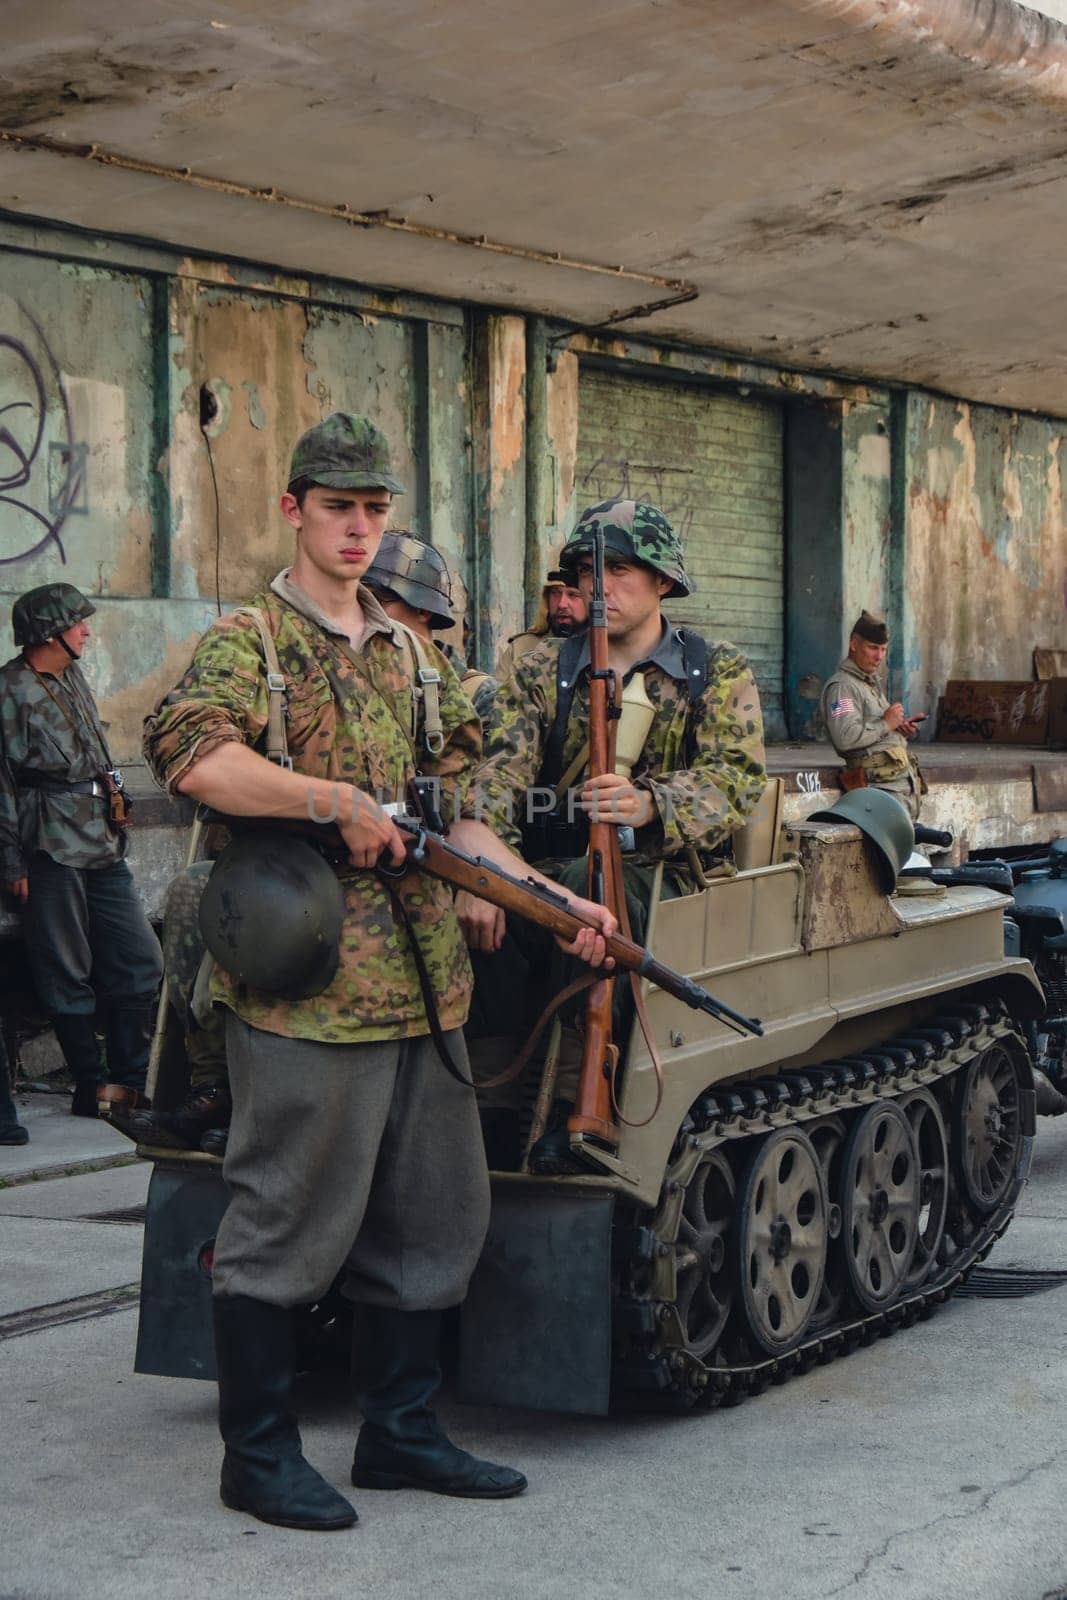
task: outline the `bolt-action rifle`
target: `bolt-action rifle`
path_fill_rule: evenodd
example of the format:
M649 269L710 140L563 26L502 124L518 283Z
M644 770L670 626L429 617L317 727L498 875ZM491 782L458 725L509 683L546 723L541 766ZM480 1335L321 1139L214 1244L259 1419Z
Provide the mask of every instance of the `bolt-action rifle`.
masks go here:
M415 868L539 925L570 943L581 929L595 925L572 910L568 898L533 879L520 879L481 856L473 856L455 846L423 818L397 816L394 820L403 837L408 860L400 869L380 864L377 870L386 880L401 877ZM606 956L614 961L617 970L643 977L695 1010L703 1011L740 1033L763 1034L761 1023L732 1009L686 976L654 958L649 951L622 933L605 937Z
M373 869L386 883L401 880L414 868L540 926L571 943L583 928L600 927L573 911L569 898L532 878L522 879L483 857L471 855L449 842L444 835L444 824L433 804L434 780L414 780L412 815L389 814L403 837L407 860L397 868L381 860L374 869L354 868L340 831L330 822L309 817L304 820L229 815L206 807L199 814L201 822L222 824L238 833L257 831L286 831L313 843L341 876ZM760 1021L737 1012L689 978L654 958L649 951L624 934L605 936L605 952L618 970L643 977L693 1009L707 1013L739 1033L764 1034Z
M613 1038L612 1007L615 979L605 976L590 989L585 1004L581 1065L575 1102L567 1124L568 1135L589 1135L615 1149L621 1136L615 1116L615 1086L620 1048ZM615 771L615 734L621 711L615 671L609 665L604 579L605 543L603 531L598 526L592 536L592 586L588 630L590 658L589 693L589 775L592 779ZM590 815L587 892L590 899L609 908L625 937L630 935L617 823L601 820L595 812Z

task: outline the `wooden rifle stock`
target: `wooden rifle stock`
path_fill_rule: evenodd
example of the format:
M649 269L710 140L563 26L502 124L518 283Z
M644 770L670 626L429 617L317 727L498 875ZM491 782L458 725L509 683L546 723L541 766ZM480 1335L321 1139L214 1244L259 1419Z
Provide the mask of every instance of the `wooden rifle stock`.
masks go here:
M568 898L533 879L519 879L482 857L469 855L429 829L419 818L395 818L409 856L403 869L380 864L376 870L386 880L402 878L413 867L526 919L571 943L581 929L595 925L571 909ZM739 1032L763 1035L761 1022L734 1011L695 982L657 960L630 937L620 932L605 938L606 955L613 959L618 970L647 978L657 986L694 1009L706 1012Z
M538 925L570 943L583 928L597 926L571 909L568 897L545 886L535 879L520 879L482 857L469 855L432 829L420 816L401 816L393 819L404 840L407 861L399 869L380 862L375 870L385 882L401 880L414 868ZM653 958L648 951L621 932L605 938L606 954L620 971L644 977L691 1008L705 1012L739 1032L763 1035L761 1022L737 1012L684 975ZM330 823L294 819L238 817L204 809L199 815L203 824L221 823L239 832L282 829L312 842L341 876L369 869L354 867L340 832Z
M612 1005L615 979L603 978L592 987L586 999L580 1073L574 1105L567 1123L568 1134L587 1134L612 1147L618 1146L620 1135L614 1114L614 1081L620 1052L613 1038ZM589 681L589 774L591 778L614 771L615 726L619 713L615 674L609 665L604 582L605 535L598 527L593 535L593 581L589 621L590 676ZM629 932L618 829L616 824L589 818L588 897L608 907L626 936Z

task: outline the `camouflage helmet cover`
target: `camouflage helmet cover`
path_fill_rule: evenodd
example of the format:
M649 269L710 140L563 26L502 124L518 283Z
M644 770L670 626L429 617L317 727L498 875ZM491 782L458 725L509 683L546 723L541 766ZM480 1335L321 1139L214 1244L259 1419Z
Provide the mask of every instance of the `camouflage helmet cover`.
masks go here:
M564 571L573 570L579 557L592 550L592 537L598 527L604 532L606 551L648 566L670 580L671 586L664 598L682 597L693 592L693 586L685 570L681 542L667 517L652 505L630 499L617 498L589 507L582 513L561 554L560 565Z
M51 583L31 590L18 598L12 607L12 627L16 645L23 646L42 644L95 613L96 609L78 589L68 583Z
M431 628L442 629L454 626L455 620L451 611L451 582L446 564L436 549L411 532L399 530L384 533L373 561L362 580L374 589L388 590L414 608L428 611L431 616Z
M393 474L388 443L382 431L366 416L336 412L311 428L298 440L293 453L288 481L290 485L300 479L310 479L317 485L337 489L383 488L395 494L405 494L404 487Z

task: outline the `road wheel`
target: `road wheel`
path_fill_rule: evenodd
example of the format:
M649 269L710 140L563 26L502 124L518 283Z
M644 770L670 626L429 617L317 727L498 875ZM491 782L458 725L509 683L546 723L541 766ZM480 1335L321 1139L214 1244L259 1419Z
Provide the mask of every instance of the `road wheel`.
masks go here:
M747 1166L739 1195L736 1257L741 1304L748 1329L755 1342L768 1354L783 1353L800 1341L818 1303L826 1264L828 1199L822 1165L811 1139L799 1129L781 1128L770 1134L755 1150Z
M919 1157L909 1121L897 1104L888 1102L870 1105L852 1126L843 1154L840 1196L844 1261L851 1291L864 1310L877 1311L891 1304L901 1290L914 1257L920 1206Z

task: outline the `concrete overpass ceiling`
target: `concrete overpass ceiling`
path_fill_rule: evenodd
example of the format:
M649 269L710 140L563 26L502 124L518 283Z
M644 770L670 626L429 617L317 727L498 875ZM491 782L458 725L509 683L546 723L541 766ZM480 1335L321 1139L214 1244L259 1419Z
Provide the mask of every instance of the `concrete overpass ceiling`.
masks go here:
M669 284L692 284L699 296L623 327L800 367L931 386L977 400L1065 415L1067 182L1067 0L1045 0L1044 15L1003 0L714 0L546 0L525 9L489 0L185 0L97 1L90 14L80 0L6 0L0 111L0 209L308 272L531 310L588 324L677 293ZM560 255L594 266L627 268L625 278L325 216L284 203L286 197Z

